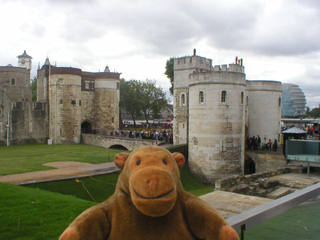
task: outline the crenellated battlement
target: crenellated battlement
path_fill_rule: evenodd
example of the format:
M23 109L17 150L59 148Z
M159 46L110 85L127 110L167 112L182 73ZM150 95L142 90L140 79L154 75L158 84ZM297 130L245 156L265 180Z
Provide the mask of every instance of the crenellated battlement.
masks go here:
M207 58L201 57L194 54L193 56L186 56L174 59L174 70L178 70L195 69L200 69L211 70L212 68L212 60Z
M243 65L243 59L238 59L238 57L235 58L235 63L232 63L228 65L227 64L221 65L216 65L214 66L212 71L217 72L232 72L245 73L245 67Z
M236 64L228 64L230 65L225 64L223 65L215 65L212 70L212 71L217 72L232 72L245 73L245 69L244 66L243 66Z

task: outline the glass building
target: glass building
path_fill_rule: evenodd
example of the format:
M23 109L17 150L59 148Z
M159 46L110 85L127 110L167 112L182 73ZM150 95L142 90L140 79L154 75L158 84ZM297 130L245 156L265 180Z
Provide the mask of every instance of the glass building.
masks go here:
M283 83L282 86L282 117L286 118L287 117L293 117L293 118L305 116L306 112L306 100L305 96L303 92L299 87L299 86L294 84L288 83Z

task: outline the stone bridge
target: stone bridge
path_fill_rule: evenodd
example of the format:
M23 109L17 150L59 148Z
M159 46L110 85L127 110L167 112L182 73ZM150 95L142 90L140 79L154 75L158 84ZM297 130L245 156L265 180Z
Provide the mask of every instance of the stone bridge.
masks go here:
M86 134L82 133L82 143L90 145L102 147L107 148L119 146L123 147L130 151L134 150L136 148L141 146L154 145L161 145L165 143L166 142L161 141L145 139L141 139L125 137L121 137L109 136L93 134Z

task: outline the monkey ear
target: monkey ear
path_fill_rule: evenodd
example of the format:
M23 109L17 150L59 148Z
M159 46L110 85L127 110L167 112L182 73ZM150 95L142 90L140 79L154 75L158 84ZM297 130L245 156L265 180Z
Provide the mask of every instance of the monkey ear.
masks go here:
M172 153L172 155L174 158L179 168L180 168L184 165L185 161L185 158L183 154L177 152L173 152L175 153Z
M114 158L114 162L118 168L123 169L124 166L127 159L130 154L128 153L123 152L121 153L116 154Z

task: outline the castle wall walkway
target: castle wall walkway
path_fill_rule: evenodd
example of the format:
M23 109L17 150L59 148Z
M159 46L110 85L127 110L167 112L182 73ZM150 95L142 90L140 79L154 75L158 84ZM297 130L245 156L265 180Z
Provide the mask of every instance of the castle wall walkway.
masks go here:
M158 146L166 143L162 141L145 139L134 138L115 136L109 136L94 134L86 134L82 133L82 143L90 145L108 148L115 146L121 146L125 148L130 151L131 151L138 147L151 145Z

